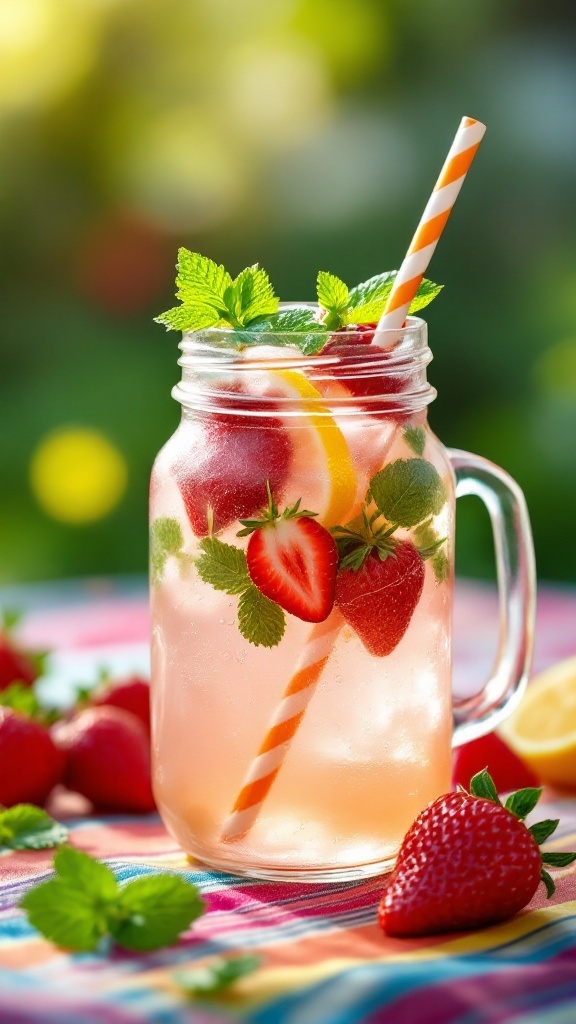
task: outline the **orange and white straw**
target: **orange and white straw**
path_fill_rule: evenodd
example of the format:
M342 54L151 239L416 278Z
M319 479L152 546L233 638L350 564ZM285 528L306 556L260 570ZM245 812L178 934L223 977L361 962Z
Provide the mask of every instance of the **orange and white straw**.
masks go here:
M408 314L410 305L415 296L458 195L486 130L485 125L471 117L463 117L437 182L428 202L405 258L396 276L392 290L374 336L374 344L386 349L397 340L379 337L379 332L396 330L402 327Z
M240 838L250 830L259 814L262 805L285 759L289 747L295 735L327 662L343 623L343 617L334 609L325 621L313 627L308 640L303 650L296 669L276 709L263 742L246 775L232 810L225 822L221 837L223 841L231 842Z

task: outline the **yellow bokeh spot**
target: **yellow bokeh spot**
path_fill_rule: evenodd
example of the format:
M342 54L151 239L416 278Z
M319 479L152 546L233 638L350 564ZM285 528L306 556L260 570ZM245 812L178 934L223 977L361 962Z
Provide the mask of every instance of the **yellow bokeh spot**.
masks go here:
M30 468L30 482L36 499L45 512L58 521L71 524L82 524L96 521L110 513L124 495L127 482L127 467L123 456L104 435L92 428L61 428L50 434L40 443L33 456Z

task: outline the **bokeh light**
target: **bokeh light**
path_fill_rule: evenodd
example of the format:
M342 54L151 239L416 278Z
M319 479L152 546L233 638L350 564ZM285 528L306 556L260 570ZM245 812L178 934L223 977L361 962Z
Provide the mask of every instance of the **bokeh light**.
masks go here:
M117 448L100 432L87 428L71 427L56 431L41 441L33 456L30 468L30 482L36 499L46 513L60 522L77 525L96 521L111 513L125 492L128 474L125 460Z

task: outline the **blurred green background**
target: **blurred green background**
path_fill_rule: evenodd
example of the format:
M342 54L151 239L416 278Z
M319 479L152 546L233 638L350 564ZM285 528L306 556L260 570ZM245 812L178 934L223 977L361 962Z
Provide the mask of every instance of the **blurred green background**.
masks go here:
M284 298L312 298L316 270L329 269L352 284L400 262L462 114L487 122L488 133L433 262L431 276L447 286L428 314L434 359L430 375L439 392L430 421L445 443L470 448L500 463L518 479L528 496L542 578L576 579L576 25L571 4L552 0L269 0L3 0L0 4L0 438L0 583L78 575L145 571L147 477L155 453L177 424L178 410L168 393L177 376L177 338L152 323L152 316L172 304L175 253L178 243L202 251L236 272L259 259ZM491 574L491 542L484 513L470 507L460 515L458 571L477 576ZM71 482L66 475L80 453L84 476Z

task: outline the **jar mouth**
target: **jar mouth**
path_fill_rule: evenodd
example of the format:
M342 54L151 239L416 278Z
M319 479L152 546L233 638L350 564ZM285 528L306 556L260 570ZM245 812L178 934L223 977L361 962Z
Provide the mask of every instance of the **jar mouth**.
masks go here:
M325 347L313 355L305 355L308 339L317 348L319 332L255 332L252 338L247 331L213 327L184 334L180 343L182 379L171 393L185 408L242 415L270 415L271 411L289 415L302 415L303 393L297 394L287 385L284 395L276 385L295 372L305 377L312 387L306 397L306 413L321 415L364 415L377 412L410 414L426 407L436 397L436 392L426 380L426 368L433 357L427 343L427 324L422 318L409 316L403 328L378 333L379 344L364 343L363 329L353 325L345 329L325 331ZM318 313L320 307L311 303L282 303L280 309L305 309Z

